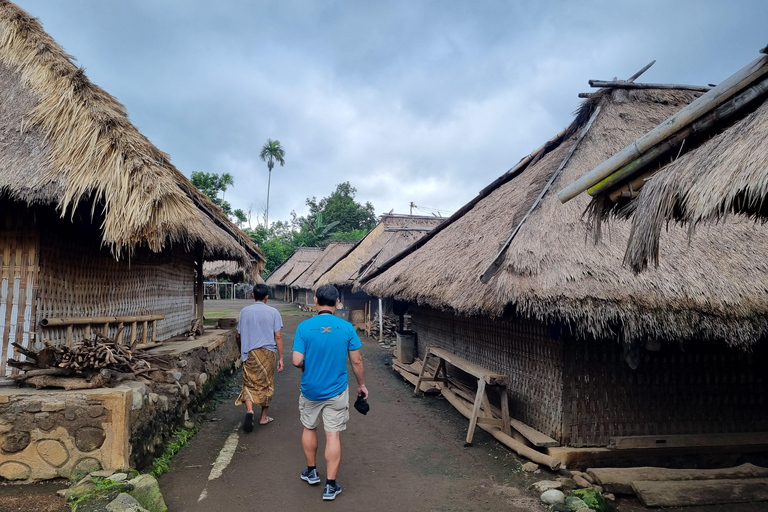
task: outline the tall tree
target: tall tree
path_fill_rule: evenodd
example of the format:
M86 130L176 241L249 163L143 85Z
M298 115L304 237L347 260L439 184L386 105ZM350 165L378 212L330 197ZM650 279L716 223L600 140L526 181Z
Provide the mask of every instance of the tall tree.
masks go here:
M269 229L268 215L269 213L269 200L271 181L271 173L274 166L274 162L278 162L282 167L285 164L284 159L285 153L278 140L274 140L268 139L262 148L260 155L261 160L267 162L269 172L267 200L265 216L265 227Z
M223 199L223 194L226 190L228 186L233 186L234 182L232 177L228 172L221 175L215 173L197 172L192 172L191 177L191 182L213 202L222 209L227 216L233 215L231 205ZM222 197L217 197L221 191Z
M309 245L325 245L334 240L359 240L377 224L374 207L371 203L367 202L363 205L355 201L356 189L348 182L344 182L337 185L335 190L327 197L318 200L314 197L306 200L306 204L309 208L309 214L305 217L294 216L292 222L294 226L305 238Z

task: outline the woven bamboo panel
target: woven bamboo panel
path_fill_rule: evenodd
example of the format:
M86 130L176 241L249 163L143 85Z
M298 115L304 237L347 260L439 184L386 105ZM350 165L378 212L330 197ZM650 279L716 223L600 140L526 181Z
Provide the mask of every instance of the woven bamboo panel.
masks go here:
M125 316L148 314L165 314L165 319L157 322L156 340L162 340L188 330L194 317L194 300L195 278L193 256L179 247L158 255L141 249L128 260L118 261L98 245L98 239L89 231L60 222L54 230L48 226L40 232L40 265L36 320L40 339L47 338L58 344L66 343L66 329L56 328L44 329L38 326L41 319L54 317ZM74 340L82 339L86 332L86 326L75 326L72 335ZM118 325L110 325L108 336L116 336ZM127 341L130 335L130 325L126 325L122 337ZM138 324L138 339L143 337L143 324ZM104 325L91 325L92 330L103 330ZM151 322L148 327L151 332Z
M427 345L440 346L468 360L492 371L509 375L510 415L557 440L562 437L562 353L561 342L549 338L547 325L529 320L492 320L480 317L461 317L426 307L411 308L412 322L418 334L418 351L422 359Z
M15 352L10 343L16 342L27 348L31 342L32 320L35 316L35 298L37 279L39 252L39 239L32 222L23 209L6 209L4 203L3 212L0 216L0 259L2 265L2 272L0 286L0 337L2 341L2 357L0 361L0 375L9 375L12 369L6 366L7 359L15 357ZM19 371L13 369L13 374Z
M758 344L752 352L729 348L723 343L692 341L684 343L663 343L660 351L654 352L641 348L639 366L633 371L625 361L622 345L614 341L592 342L571 339L566 345L568 366L566 373L566 389L572 390L566 397L567 443L573 446L606 446L613 436L706 434L768 431L768 351L765 344Z

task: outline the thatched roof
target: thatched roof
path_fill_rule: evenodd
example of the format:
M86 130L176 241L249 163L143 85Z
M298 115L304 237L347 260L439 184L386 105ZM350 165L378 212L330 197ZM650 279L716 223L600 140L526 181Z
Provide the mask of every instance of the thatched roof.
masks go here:
M662 339L724 339L735 345L747 345L762 337L768 326L768 257L768 232L747 222L731 221L715 231L701 233L701 243L689 247L686 231L672 226L660 242L663 250L671 256L658 267L638 276L621 263L631 224L625 220L612 223L604 242L596 245L586 237L587 221L583 215L589 199L582 194L563 206L555 195L558 187L581 176L694 99L695 93L672 90L604 90L584 104L577 119L560 142L552 142L533 163L505 175L429 235L362 281L364 289L372 295L390 296L463 314L496 317L514 313L548 322L564 322L577 336L629 340L648 337ZM547 193L522 226L502 257L500 270L484 284L480 278L572 147L587 119L599 105L600 109L591 127Z
M298 247L294 251L283 263L270 273L266 280L266 284L270 286L291 286L310 266L323 252L323 249L318 247Z
M204 262L203 270L204 278L207 280L225 279L230 281L239 283L241 282L255 284L264 283L264 280L256 268L246 274L242 267L234 261L220 260Z
M317 286L328 284L339 286L355 286L357 279L372 269L377 268L393 255L398 253L427 234L445 220L437 217L418 216L395 214L384 214L378 224L341 259L316 281Z
M637 270L645 269L649 261L658 264L659 242L663 227L673 219L689 224L692 230L699 222L722 221L728 213L741 213L765 220L768 216L768 114L768 100L759 109L729 129L665 167L650 179L635 201L633 217L633 233L627 248L626 261ZM693 236L691 243L700 244L699 236Z
M243 268L250 268L256 260L260 268L265 260L257 246L245 235L169 161L169 157L156 148L129 120L125 108L113 97L90 81L63 50L42 28L38 21L7 0L0 1L0 194L30 205L53 205L65 216L85 207L101 225L102 242L118 258L128 255L139 246L158 252L174 244L182 244L189 250L201 245L205 259L237 260Z
M326 247L322 253L307 269L300 278L293 282L292 287L300 289L314 290L316 281L331 267L341 258L351 250L356 242L332 242Z

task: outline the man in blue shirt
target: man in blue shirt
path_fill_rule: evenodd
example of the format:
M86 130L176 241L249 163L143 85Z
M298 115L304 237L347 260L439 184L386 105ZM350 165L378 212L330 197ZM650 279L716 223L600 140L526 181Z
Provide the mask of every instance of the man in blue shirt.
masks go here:
M235 403L237 405L244 403L247 411L243 427L246 432L252 432L254 424L253 404L261 405L261 417L259 423L263 425L274 420L267 414L274 392L274 384L275 366L280 373L283 369L283 340L281 330L283 325L280 313L274 308L267 305L269 288L264 284L257 284L253 289L254 304L246 307L240 312L236 338L240 348L243 365L243 379L242 390Z
M316 429L322 418L326 439L325 457L327 468L327 478L322 500L333 500L343 490L336 480L341 458L340 432L346 429L349 413L348 375L346 361L348 356L358 384L357 393L367 399L368 391L364 382L363 361L359 350L362 345L352 324L333 315L339 302L339 292L333 285L324 285L317 289L314 300L318 315L299 324L295 334L292 358L293 364L303 370L299 403L300 415L303 426L302 445L307 462L307 468L301 472L301 478L312 485L319 483L320 479L316 467L316 454L318 445Z

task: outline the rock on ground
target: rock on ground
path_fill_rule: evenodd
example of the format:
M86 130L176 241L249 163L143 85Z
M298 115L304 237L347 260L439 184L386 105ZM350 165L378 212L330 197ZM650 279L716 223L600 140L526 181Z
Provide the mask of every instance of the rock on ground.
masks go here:
M542 502L548 505L552 505L558 503L564 503L565 499L564 493L556 489L550 489L541 494L540 498Z
M105 507L108 512L148 512L145 508L141 507L140 503L133 497L126 493L122 493Z
M135 488L129 493L146 509L150 512L167 512L168 509L165 503L157 481L152 475L147 474L143 474L129 481Z

